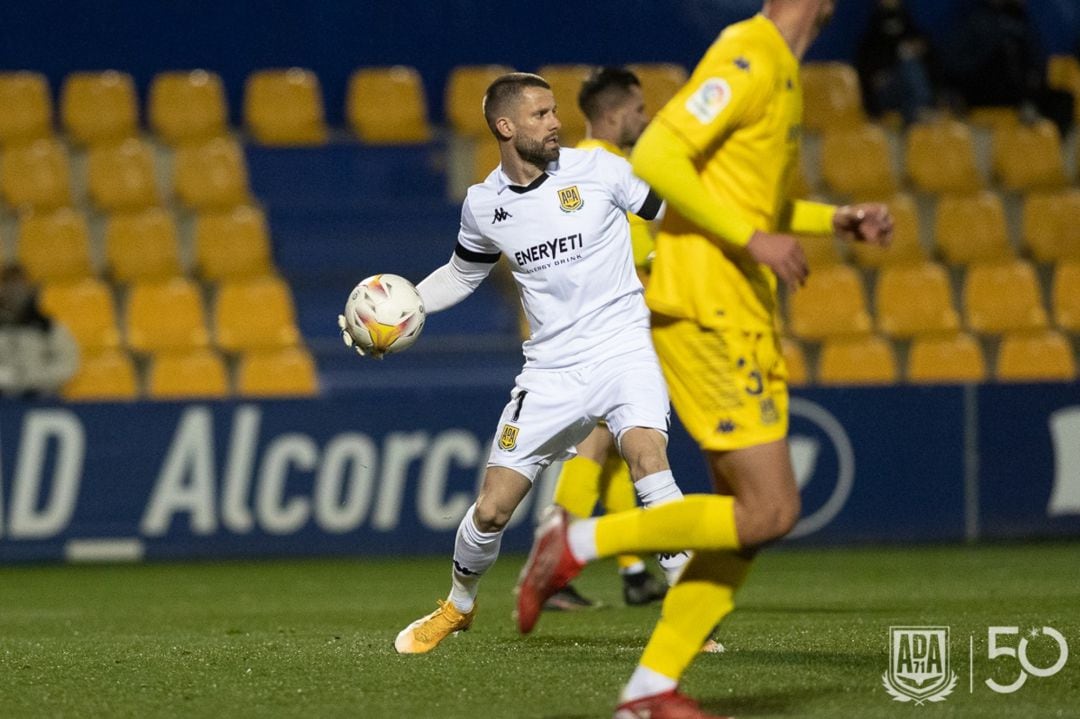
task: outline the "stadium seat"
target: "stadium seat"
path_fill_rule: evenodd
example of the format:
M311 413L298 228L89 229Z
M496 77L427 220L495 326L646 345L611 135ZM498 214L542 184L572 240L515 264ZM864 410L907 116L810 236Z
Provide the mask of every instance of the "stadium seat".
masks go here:
M990 191L983 191L972 195L947 195L940 198L937 205L934 226L935 243L943 259L951 265L966 265L970 263L1009 259L1015 254L1009 240L1004 206L999 195Z
M178 148L175 157L173 183L176 194L181 203L190 209L199 210L222 209L248 203L250 199L246 162L242 149L233 138L218 137L202 143L187 144Z
M865 333L871 330L871 320L867 311L865 291L859 270L843 264L824 268L811 274L805 286L789 295L789 330L797 337L810 340L819 340L830 336Z
M427 113L427 103L422 79L415 68L401 65L391 67L365 68L356 71L350 78L346 103L346 114L353 130L363 142L382 145L393 144L416 144L430 141L432 132Z
M1023 124L1000 128L994 133L992 153L994 176L1006 190L1025 191L1040 189L1054 189L1064 186L1066 182L1061 139L1056 126L1049 120L1043 119L1031 124Z
M961 332L952 334L941 335L935 334L915 337L911 344L908 357L907 376L909 382L921 384L968 383L983 382L987 377L987 368L982 350L977 340L968 333Z
M114 214L107 218L105 230L105 248L106 262L111 276L116 282L127 283L137 281L162 280L183 274L179 256L177 228L172 214L161 208L155 207L136 212Z
M899 376L896 357L891 343L882 337L870 335L851 337L836 337L826 340L822 347L819 363L818 382L823 385L884 385L897 383Z
M472 183L480 183L501 163L499 144L491 137L478 137L473 144L473 166Z
M117 348L120 344L120 334L117 319L117 310L112 291L106 283L97 278L87 277L80 280L47 283L43 286L41 292L41 303L45 312L63 324L72 334L84 354Z
M157 184L153 149L140 139L129 139L117 144L101 144L91 147L88 156L87 185L90 198L98 209L108 212L137 209L158 204L160 200Z
M8 205L22 210L29 209L41 210L58 208L70 204L72 197L68 154L64 146L54 138L43 138L24 144L7 147L0 158L0 191Z
M939 264L929 262L919 265L888 266L882 269L878 277L875 289L875 302L878 330L887 336L905 339L920 333L930 332L955 331L959 326L959 316L953 304L952 289L947 271Z
M1021 120L1017 109L1013 107L974 107L967 112L967 119L970 124L976 127L984 128L992 132L1001 129L1013 127L1019 124Z
M893 265L918 264L927 260L927 253L922 244L918 209L912 197L905 193L899 193L887 201L894 221L892 242L888 249L862 242L851 243L851 250L856 263L865 268L876 268Z
M246 352L240 358L237 370L237 394L242 396L263 397L313 396L318 394L318 380L316 366L311 354L303 347L289 347L276 350L259 350Z
M1028 194L1024 200L1022 218L1022 242L1036 262L1050 263L1068 259L1080 259L1080 189L1072 188L1056 192L1040 192Z
M1044 330L1040 332L1022 332L1006 334L998 348L995 377L1001 381L1012 382L1058 381L1070 382L1076 379L1077 373L1074 350L1066 337L1056 330Z
M1055 268L1052 283L1052 297L1051 302L1055 324L1062 329L1074 333L1080 333L1080 260L1060 262Z
M983 263L970 266L967 270L963 288L963 306L966 325L974 331L984 334L1000 334L1017 330L1040 329L1046 326L1047 319L1038 278L1031 264L1021 259L1007 262Z
M157 353L151 360L147 380L147 395L152 399L164 400L198 398L223 398L229 395L229 380L227 367L222 357L209 348L197 348L192 350Z
M1080 59L1072 55L1059 54L1048 57L1047 68L1047 83L1050 88L1070 92L1074 99L1074 120L1080 124Z
M803 347L796 339L786 337L781 339L782 354L787 368L789 385L795 387L807 386L811 380L807 361Z
M803 125L807 130L819 132L829 129L856 128L866 121L862 106L860 86L855 69L849 65L839 62L808 62L801 67L801 80L804 98L804 114Z
M254 139L261 144L273 146L301 146L323 144L327 138L327 132L321 87L318 79L312 71L296 67L287 69L270 69L253 72L247 78L244 95L244 114L245 124Z
M137 282L130 287L126 301L126 334L130 348L141 353L186 350L207 346L209 341L204 304L200 291L196 284L184 277L160 281Z
M917 190L931 194L948 193L970 193L982 188L983 181L976 167L974 143L970 129L963 123L953 120L943 120L934 122L918 123L909 128L905 140L904 165L910 180Z
M138 131L138 103L132 75L114 70L100 72L75 72L66 76L61 90L60 108L63 127L77 144L90 145L105 142L114 142L136 135Z
M260 276L270 273L272 268L269 234L265 215L260 208L244 205L221 211L201 213L194 219L195 270L201 278L210 282Z
M833 235L800 235L798 239L806 257L811 271L841 263L845 260L841 250L847 246L841 246Z
M228 133L228 112L225 92L222 80L218 74L204 70L162 72L155 75L149 88L148 119L151 129L165 142L174 146L184 143L204 141Z
M214 322L217 345L228 353L254 349L269 349L295 345L300 339L296 324L295 310L291 292L287 284L279 277L268 276L259 278L223 282L219 287L214 309Z
M586 120L578 105L577 100L582 84L589 78L595 68L586 64L549 64L539 68L537 73L548 81L554 94L562 127L559 133L562 146L572 147L586 137Z
M688 81L688 75L686 69L678 63L634 63L626 67L637 76L640 82L645 101L645 110L648 117L653 117L678 91Z
M61 395L64 399L74 401L129 401L138 398L139 391L137 371L131 358L125 350L114 348L97 352L87 353L80 357L79 367L75 375L62 389Z
M4 107L4 112L0 114L0 145L24 144L35 139L50 136L53 130L53 108L48 83L44 75L36 72L22 71L0 72L0 107Z
M832 130L827 130L823 136L821 152L821 171L825 184L832 192L849 197L861 199L889 197L896 192L897 187L888 140L883 130L877 125L867 124L855 128Z
M444 110L454 132L460 135L470 137L489 137L489 131L482 112L482 100L489 85L500 76L513 70L506 65L480 65L478 66L457 66L452 69L447 81L444 102Z
M33 213L22 216L18 226L17 257L29 277L36 283L76 280L95 274L91 257L89 229L85 215L80 211L69 208L62 208L51 212Z

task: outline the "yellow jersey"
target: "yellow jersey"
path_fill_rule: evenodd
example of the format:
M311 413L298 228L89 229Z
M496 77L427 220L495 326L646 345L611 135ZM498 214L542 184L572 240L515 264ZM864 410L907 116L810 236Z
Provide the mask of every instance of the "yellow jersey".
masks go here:
M652 229L648 221L632 213L626 213L629 221L634 263L636 268L647 272L650 262L650 258L655 248L655 241ZM576 148L585 150L599 148L623 158L628 159L618 146L604 140L592 138L587 138L576 145Z
M748 227L767 232L782 230L789 221L792 208L787 199L789 184L798 160L803 105L798 61L772 21L760 14L726 28L703 57L688 82L658 114L654 122L661 123L683 142L707 191L720 207L728 208ZM754 261L744 247L748 235L739 242L711 235L678 213L670 203L656 239L657 247L646 298L652 311L673 317L690 319L707 328L737 327L757 331L773 328L777 308L776 277L769 268Z

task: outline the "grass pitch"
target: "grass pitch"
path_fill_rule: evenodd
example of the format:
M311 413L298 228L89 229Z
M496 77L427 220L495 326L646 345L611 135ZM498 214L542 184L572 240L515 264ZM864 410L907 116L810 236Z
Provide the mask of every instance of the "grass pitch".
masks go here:
M475 629L451 639L429 656L399 657L391 647L399 628L431 609L448 588L448 559L278 561L130 566L0 567L0 717L320 717L478 719L610 717L618 690L631 671L660 609L622 607L613 564L591 566L578 584L582 592L605 601L607 608L570 614L546 614L530 637L518 637L511 621L511 589L524 557L504 555L485 579ZM882 717L1080 717L1080 543L1045 544L891 549L775 550L762 555L720 635L728 652L699 657L684 680L684 689L712 712L741 716ZM891 625L943 625L951 627L951 670L957 674L956 688L944 701L920 706L894 701L883 688ZM1014 657L987 658L989 626L1017 626L1023 637L1033 627L1051 626L1065 636L1073 655L1055 676L1029 678L1015 694L996 694L982 683L988 677L1008 685L1022 669ZM1052 666L1060 652L1048 636L1030 639L1025 658L1037 668ZM1020 636L1005 636L998 643L1015 648Z

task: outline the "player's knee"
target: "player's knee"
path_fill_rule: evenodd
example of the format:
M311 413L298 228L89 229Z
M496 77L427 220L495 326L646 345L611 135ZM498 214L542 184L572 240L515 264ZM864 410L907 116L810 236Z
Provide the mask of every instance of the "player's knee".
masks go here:
M508 510L501 508L494 501L485 501L482 497L477 503L474 513L474 523L481 532L488 533L500 531L505 527L513 513L512 509Z
M749 504L736 505L736 518L740 541L743 546L749 548L757 547L782 538L792 530L797 522L801 512L801 502L797 492L790 495L770 498L770 500Z

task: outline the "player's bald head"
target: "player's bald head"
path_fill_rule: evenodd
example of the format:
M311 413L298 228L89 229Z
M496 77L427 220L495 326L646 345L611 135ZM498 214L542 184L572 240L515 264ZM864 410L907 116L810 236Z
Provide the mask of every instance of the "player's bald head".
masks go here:
M550 84L542 77L533 73L514 72L505 74L493 81L486 91L483 101L483 110L485 119L493 134L499 137L495 124L499 117L503 117L509 114L520 99L525 88L532 87L541 88L550 90Z

